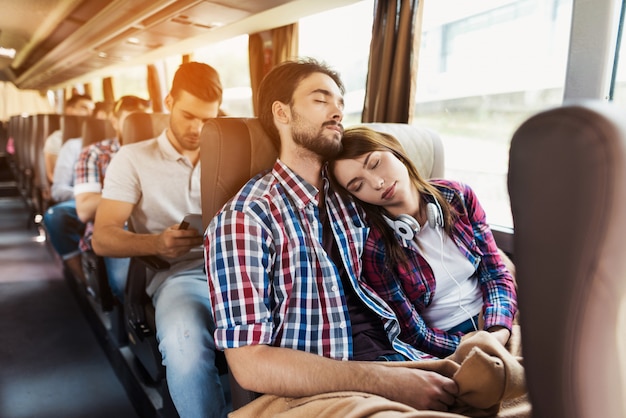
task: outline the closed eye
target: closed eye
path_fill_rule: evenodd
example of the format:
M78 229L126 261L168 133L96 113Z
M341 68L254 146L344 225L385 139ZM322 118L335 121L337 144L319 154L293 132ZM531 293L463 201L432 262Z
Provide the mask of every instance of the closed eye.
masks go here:
M352 184L349 188L349 192L354 193L358 192L362 187L363 182L359 181L359 182L352 183Z

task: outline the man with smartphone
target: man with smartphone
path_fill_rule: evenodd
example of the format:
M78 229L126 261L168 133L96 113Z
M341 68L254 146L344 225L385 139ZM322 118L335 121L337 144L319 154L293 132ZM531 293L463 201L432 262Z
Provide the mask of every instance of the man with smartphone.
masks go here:
M166 378L171 397L180 417L225 417L228 411L215 362L215 346L212 334L214 326L207 289L207 280L203 270L202 231L198 227L183 229L180 224L187 213L201 213L200 186L200 136L203 125L209 119L217 116L222 97L222 89L218 73L206 64L191 62L180 66L175 75L171 89L165 100L165 104L170 113L169 127L157 138L121 147L107 169L102 196L96 213L92 243L95 254L113 257L124 257L157 255L170 262L170 269L154 273L148 280L146 291L152 298L155 309L157 339L166 370ZM123 227L128 220L129 231Z

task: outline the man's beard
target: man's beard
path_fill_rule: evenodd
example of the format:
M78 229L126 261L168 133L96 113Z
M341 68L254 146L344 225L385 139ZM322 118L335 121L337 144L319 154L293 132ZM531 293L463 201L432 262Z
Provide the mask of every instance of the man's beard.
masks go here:
M325 127L329 125L337 125L342 126L338 122L334 121L325 122L320 129L316 131L314 127L306 128L302 128L302 118L297 112L293 111L293 118L294 126L292 126L292 136L295 143L310 151L315 153L322 157L325 160L332 158L340 152L342 147L341 142L324 136Z

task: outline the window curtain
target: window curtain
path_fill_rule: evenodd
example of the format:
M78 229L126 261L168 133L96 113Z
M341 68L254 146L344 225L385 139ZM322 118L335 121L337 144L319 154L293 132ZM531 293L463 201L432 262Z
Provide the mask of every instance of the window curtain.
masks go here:
M104 100L106 102L114 103L115 99L113 87L113 81L111 77L107 77L102 79L102 88Z
M254 114L258 115L256 99L259 86L264 76L276 65L287 60L297 58L298 54L298 23L289 25L258 33L253 34L249 36L249 58L250 76Z
M91 83L84 83L83 85L83 89L85 93L91 97L93 97L93 92Z
M409 123L413 114L417 66L417 60L421 30L422 0L376 0L375 5L375 13L373 25L364 108L361 122L388 122Z
M154 64L149 64L147 67L147 80L148 90L153 112L159 113L163 112L162 93L158 69Z

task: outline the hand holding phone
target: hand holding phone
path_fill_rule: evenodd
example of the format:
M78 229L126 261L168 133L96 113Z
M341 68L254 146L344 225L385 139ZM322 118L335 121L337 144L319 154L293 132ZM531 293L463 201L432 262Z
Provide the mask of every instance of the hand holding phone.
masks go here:
M184 230L191 228L197 230L201 234L203 233L202 214L186 214L179 226L179 229Z

